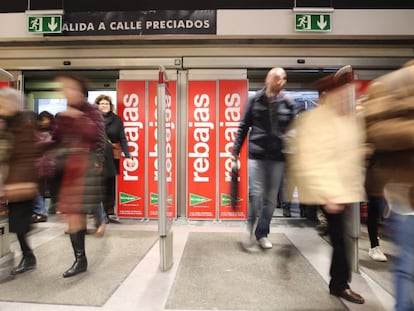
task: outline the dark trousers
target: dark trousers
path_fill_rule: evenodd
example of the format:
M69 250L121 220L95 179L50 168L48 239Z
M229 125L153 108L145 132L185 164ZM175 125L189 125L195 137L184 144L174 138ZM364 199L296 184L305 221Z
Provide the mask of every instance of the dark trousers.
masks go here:
M332 291L340 291L349 288L348 283L350 279L350 271L349 264L347 258L345 240L344 217L344 212L336 214L330 214L325 212L328 224L329 235L333 249L330 272L331 279L329 285L329 289Z
M60 184L62 179L62 174L59 174L47 180L47 185L49 192L50 200L50 204L48 212L50 214L54 214L56 213L56 209L58 198L60 188Z
M382 208L382 204L384 203L383 198L379 197L368 196L368 200L367 227L370 241L371 247L372 248L379 246L378 237L378 226L379 216Z
M111 215L114 214L115 199L116 193L115 194L116 184L116 176L112 176L114 177L105 178L103 181L103 203L104 209L107 215Z

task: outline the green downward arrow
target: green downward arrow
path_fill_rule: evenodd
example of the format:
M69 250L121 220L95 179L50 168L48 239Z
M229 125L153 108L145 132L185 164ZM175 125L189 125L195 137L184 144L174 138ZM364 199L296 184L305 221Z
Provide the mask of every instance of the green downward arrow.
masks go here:
M141 199L140 197L129 194L122 192L120 192L120 204L123 204L139 200Z
M190 193L190 206L196 205L211 201L211 199L206 197L201 196L196 194Z

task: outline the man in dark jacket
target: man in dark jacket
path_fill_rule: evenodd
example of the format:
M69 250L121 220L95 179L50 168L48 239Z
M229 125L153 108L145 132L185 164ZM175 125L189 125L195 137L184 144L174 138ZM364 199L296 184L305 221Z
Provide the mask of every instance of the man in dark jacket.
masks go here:
M283 136L294 115L294 103L281 91L287 82L285 69L277 67L269 71L265 80L265 87L254 94L248 101L239 126L232 153L234 161L238 161L240 150L249 133L249 158L248 163L249 185L249 198L248 239L242 243L245 250L250 251L257 250L257 241L263 249L272 248L272 244L267 237L272 216L277 203L277 195L282 179L284 167Z

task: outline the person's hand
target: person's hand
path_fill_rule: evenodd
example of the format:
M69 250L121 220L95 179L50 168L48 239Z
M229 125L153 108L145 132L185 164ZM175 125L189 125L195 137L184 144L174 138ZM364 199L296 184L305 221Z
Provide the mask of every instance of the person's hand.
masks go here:
M233 162L237 162L239 158L239 156L237 155L231 155L231 159Z
M329 198L325 198L325 204L324 208L328 214L338 214L342 212L344 208L344 205L335 203L334 201Z
M125 161L128 167L133 167L134 165L134 160L133 160L130 158L126 158Z

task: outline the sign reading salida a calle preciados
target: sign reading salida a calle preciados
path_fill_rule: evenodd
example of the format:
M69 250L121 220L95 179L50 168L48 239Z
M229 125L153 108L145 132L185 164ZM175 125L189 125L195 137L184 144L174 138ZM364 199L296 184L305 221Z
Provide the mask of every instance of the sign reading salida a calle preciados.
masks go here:
M171 10L159 11L155 10L153 11L123 12L76 12L66 13L63 17L62 31L61 36L85 36L108 35L152 35L175 34L216 34L216 10Z

